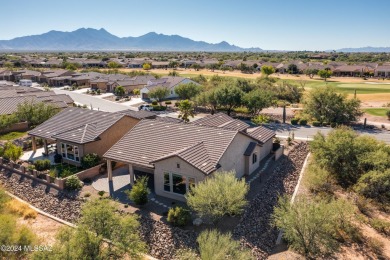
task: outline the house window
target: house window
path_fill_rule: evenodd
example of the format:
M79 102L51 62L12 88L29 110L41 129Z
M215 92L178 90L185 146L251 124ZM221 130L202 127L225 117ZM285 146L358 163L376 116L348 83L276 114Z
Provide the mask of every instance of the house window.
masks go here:
M164 185L164 191L178 194L183 195L188 191L195 186L195 178L188 178L179 174L165 172L164 175L164 181L163 179Z
M173 188L172 192L184 195L186 192L186 177L176 174L172 174L172 184Z
M178 162L177 164L177 168L180 168L180 164Z
M170 186L170 174L168 173L164 173L164 191L170 192L171 191L170 188L171 184Z
M252 164L255 164L257 161L257 155L258 154L254 153L252 155Z
M75 146L64 143L61 143L61 153L64 159L65 158L71 160L77 161L78 162L80 161L79 150L78 146Z

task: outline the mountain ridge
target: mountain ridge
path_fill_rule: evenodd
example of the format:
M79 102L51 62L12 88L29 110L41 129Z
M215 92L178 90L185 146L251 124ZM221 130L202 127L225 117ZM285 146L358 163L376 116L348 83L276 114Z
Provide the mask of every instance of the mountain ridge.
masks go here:
M90 28L80 28L70 32L66 32L54 30L41 34L17 37L9 40L0 40L0 51L26 51L31 50L40 51L56 51L69 50L67 51L106 50L149 51L205 51L228 52L241 52L245 51L260 52L262 48L243 48L230 44L225 41L218 43L208 43L204 41L197 41L178 35L171 35L159 34L155 32L150 32L137 37L130 36L126 37L119 37L112 34L103 28L98 29Z

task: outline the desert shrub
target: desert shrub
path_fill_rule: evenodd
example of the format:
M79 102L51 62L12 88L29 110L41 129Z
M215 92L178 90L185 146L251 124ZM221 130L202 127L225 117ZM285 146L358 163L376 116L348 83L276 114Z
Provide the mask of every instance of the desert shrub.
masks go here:
M88 169L93 167L99 164L101 161L100 157L95 153L91 153L84 156L81 161L81 164L84 169Z
M73 175L73 174L70 169L64 168L66 169L63 169L60 173L61 178L65 178L70 176Z
M185 226L191 218L190 212L189 210L182 207L175 207L168 210L168 222L172 223L175 226Z
M105 193L105 191L99 191L98 194L101 198Z
M284 229L284 237L293 249L301 253L306 257L313 258L334 252L338 249L340 237L340 231L347 233L352 230L352 219L354 212L352 205L343 200L332 200L330 201L323 199L310 200L304 197L296 199L293 206L290 202L290 197L280 197L278 204L275 208L272 219L273 224L280 229Z
M85 197L90 197L91 195L91 193L87 192L89 193L85 193L84 196Z
M312 124L314 127L320 127L321 125L322 124L318 121L313 121Z
M296 118L292 118L294 119L291 119L291 124L293 125L297 125L299 121L300 120Z
M332 191L332 177L329 172L315 164L316 163L310 163L310 164L304 178L305 185L311 192L315 193L319 193L323 192L328 193Z
M136 205L143 205L147 203L148 202L148 198L149 190L147 186L148 181L148 177L144 176L143 176L138 179L129 192L127 192L129 199L133 201Z
M307 124L307 120L305 119L300 119L299 124L303 126L306 126Z
M373 238L369 238L367 242L368 245L374 254L375 253L378 257L382 258L383 250L384 246L383 241L382 243L379 239Z
M200 258L203 260L226 259L247 260L254 259L251 253L248 249L243 249L238 241L233 240L230 233L223 234L215 230L208 230L201 232L197 239L199 246Z
M69 177L68 177L65 182L65 187L69 190L77 190L82 188L82 183L76 175L74 175Z
M9 201L7 204L7 210L12 213L21 216L25 219L35 219L37 216L37 212L30 208L28 204L24 203L14 199L14 200Z
M377 171L371 171L361 176L358 181L354 188L357 193L368 198L375 200L382 203L390 203L390 169L383 172Z
M152 103L152 105L156 106L157 104L158 106L158 102L155 100L153 100Z
M166 109L166 107L164 106L156 105L152 105L154 111L165 111Z
M55 154L54 157L54 162L57 163L61 163L62 161L62 155L60 154Z
M272 120L271 119L269 116L262 114L259 115L254 117L253 117L251 121L257 125L260 125L268 123Z
M6 159L14 161L18 160L21 155L22 155L23 151L22 147L16 145L10 142L7 142L4 146L2 150L1 152L0 150L0 155L1 155Z
M370 220L370 225L377 231L386 235L390 236L390 222L382 219L376 218L374 218Z
M42 160L36 160L34 163L36 170L41 171L47 170L50 169L51 165L51 161L49 159L46 159Z
M101 94L101 90L99 89L96 91L97 95L100 95Z
M173 103L170 101L165 101L165 105L169 105Z

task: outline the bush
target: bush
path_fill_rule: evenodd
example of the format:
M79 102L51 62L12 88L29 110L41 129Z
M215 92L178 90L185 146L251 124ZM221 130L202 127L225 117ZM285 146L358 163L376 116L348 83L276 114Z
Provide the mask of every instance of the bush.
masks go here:
M300 125L305 126L307 125L307 120L303 119L302 118L299 122Z
M175 102L175 107L179 107L180 103L181 102Z
M300 120L296 118L292 118L294 119L291 119L291 124L293 125L297 125L299 121Z
M311 192L316 193L322 193L320 192L330 193L332 190L332 178L329 172L313 163L311 163L308 168L308 170L306 174L304 179L305 185Z
M62 155L57 153L57 154L54 155L54 162L57 163L62 163Z
M379 202L384 203L390 203L390 169L383 172L379 171L371 171L361 176L358 181L354 188L357 193L365 197L370 198Z
M81 161L81 164L84 169L88 169L93 167L99 164L101 161L100 157L95 153L91 153L84 156Z
M100 95L101 94L101 90L99 89L96 91L97 95Z
M85 197L90 197L91 195L91 193L87 192L89 193L85 193L84 196Z
M389 109L386 113L387 116L390 121L390 111Z
M166 107L165 106L153 105L152 106L154 111L165 111L166 109Z
M148 177L144 176L138 179L131 189L130 192L127 192L129 199L133 201L136 205L143 205L147 203L148 202L148 198L149 190L147 186L148 181Z
M254 117L253 117L251 121L257 125L261 125L264 124L269 123L271 119L270 118L269 116L262 114L259 115Z
M74 174L69 170L71 169L64 169L60 172L61 178L65 178L70 176Z
M154 101L153 99L152 104L154 106L158 105L158 103L155 99Z
M165 105L169 105L173 103L170 101L165 101Z
M7 203L7 208L10 212L18 215L23 217L25 219L35 219L37 216L37 212L30 208L28 204L13 199Z
M47 170L50 169L51 165L51 161L49 159L46 159L42 160L36 160L34 163L36 170L41 171Z
M77 176L73 175L66 179L65 183L65 187L69 190L77 190L82 188L82 183L78 178Z
M330 123L331 128L334 128L338 125L334 122Z
M313 121L312 124L314 127L320 127L321 125L322 124L318 121Z
M382 233L388 236L390 236L390 222L378 218L374 218L370 220L370 224L372 227L373 228L380 233Z
M101 198L105 193L105 191L99 191L98 194Z
M8 142L7 142L1 150L0 152L0 156L2 156L6 159L14 161L18 160L21 155L22 155L23 151L22 147L12 144L14 143Z
M167 220L175 226L185 226L191 218L190 212L189 210L182 207L177 207L169 209L168 216Z
M384 246L383 241L382 243L379 239L373 238L369 238L368 241L368 245L371 249L373 253L375 253L378 257L382 258L383 250Z

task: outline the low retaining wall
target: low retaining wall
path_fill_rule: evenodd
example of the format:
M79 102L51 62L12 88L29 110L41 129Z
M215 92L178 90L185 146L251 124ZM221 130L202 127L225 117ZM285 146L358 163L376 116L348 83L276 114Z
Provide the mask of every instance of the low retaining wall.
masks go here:
M275 152L275 161L276 161L283 155L284 151L284 147L282 144Z
M23 132L28 130L28 123L26 122L19 122L21 123L16 123L7 128L4 129L0 131L0 134L5 134L7 133L16 131Z
M54 178L47 174L36 170L32 170L28 169L22 165L16 164L0 157L0 168L4 168L9 170L20 175L25 176L31 179L33 179L42 184L45 184L56 189L61 190L65 189L65 183L68 177L66 178ZM79 178L81 182L89 177L91 179L99 174L102 164L101 164L75 174Z

